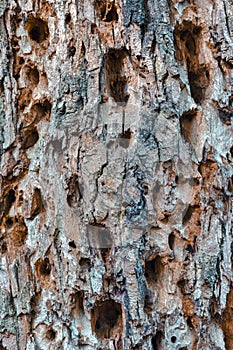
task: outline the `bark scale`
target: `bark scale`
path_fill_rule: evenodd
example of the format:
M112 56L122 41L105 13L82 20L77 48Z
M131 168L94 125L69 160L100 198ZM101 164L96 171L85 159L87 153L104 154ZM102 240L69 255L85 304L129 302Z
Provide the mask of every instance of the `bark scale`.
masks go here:
M233 349L232 228L233 160L232 106L233 66L233 4L231 0L90 0L47 0L2 0L0 6L0 109L1 181L0 318L0 349L66 349L162 350Z

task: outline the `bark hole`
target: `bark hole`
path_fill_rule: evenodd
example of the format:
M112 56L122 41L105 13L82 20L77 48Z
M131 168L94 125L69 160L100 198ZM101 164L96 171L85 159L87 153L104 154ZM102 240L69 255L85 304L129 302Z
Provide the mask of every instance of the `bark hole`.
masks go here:
M43 260L44 259L40 259L35 263L38 276L43 276L45 277L50 275L51 271L51 267L49 259L47 257Z
M176 343L177 338L174 336L171 337L171 342L174 343Z
M29 105L32 98L32 90L29 88L23 88L25 89L21 89L20 92L17 105L18 105L18 110L21 111L22 111Z
M209 69L207 64L200 64L199 55L200 55L201 33L201 27L195 25L190 22L185 21L182 27L177 28L174 33L175 43L177 55L177 59L182 62L186 63L187 70L189 83L192 97L197 104L200 104L205 97L205 92L209 85L210 80Z
M230 152L232 158L233 156L233 145L230 149Z
M24 133L23 141L22 146L23 149L28 149L32 147L36 144L39 139L39 135L37 129L35 128L31 129L27 129Z
M80 266L88 268L90 265L90 259L88 258L82 258L79 260L79 264Z
M163 266L161 261L161 257L159 255L152 260L146 261L145 266L145 275L147 282L149 288L154 289L156 288L156 284L158 280L158 279L161 274L163 270Z
M26 23L26 28L31 39L32 40L40 44L41 43L47 39L49 34L49 31L47 23L43 20L39 18L34 17L30 17Z
M219 111L219 117L222 123L226 125L231 125L231 121L233 116L233 112L232 107L230 109L226 108L221 109L217 110Z
M51 341L53 341L56 337L56 333L52 328L50 329L46 332L46 338Z
M194 126L195 120L197 116L196 112L194 111L188 111L190 112L186 112L180 117L180 121L181 133L185 140L190 143L192 142L192 138Z
M76 244L75 244L74 240L70 241L68 244L70 247L75 249L76 248Z
M76 174L75 176L71 177L70 181L69 179L68 188L67 201L69 206L72 208L76 208L78 205L81 198L78 181Z
M42 119L44 119L47 121L51 120L50 119L51 110L52 106L50 102L46 99L42 102L39 102L33 105L31 109L29 114L25 118L25 122L32 123L34 122L37 123Z
M126 103L130 95L127 93L127 85L128 80L125 73L125 68L128 55L127 51L123 49L119 50L110 50L105 60L105 77L108 90L111 97L117 102Z
M169 249L170 248L172 250L174 250L175 239L175 235L172 233L171 233L168 238Z
M129 147L132 137L132 133L130 129L127 129L127 130L118 135L119 143L120 146L126 149L127 148Z
M10 189L7 195L6 199L5 210L5 214L9 214L8 213L10 210L12 205L15 201L16 200L15 191L12 189Z
M157 331L156 335L154 336L153 336L152 340L152 344L153 350L160 350L161 348L161 344L163 336L163 332L161 331Z
M76 52L76 50L75 46L71 45L72 46L68 46L68 56L69 58L74 56Z
M226 350L232 350L233 348L233 289L231 289L227 297L226 307L225 308L223 314L223 320L222 324L223 326L224 338Z
M95 306L95 307L92 311L92 326L98 338L103 339L107 338L110 339L115 338L118 334L122 333L122 309L120 304L112 300L107 300L103 302Z
M42 212L43 212L44 208L42 199L41 192L37 187L34 191L32 201L30 213L30 219L33 219Z
M71 19L71 15L69 12L67 15L66 13L65 19L65 23L68 24L70 23Z
M97 13L98 17L103 21L108 22L118 21L118 17L117 10L114 0L113 2L108 0L96 0L95 2L95 6Z
M27 238L28 232L28 230L23 218L21 217L16 217L15 220L12 232L12 236L13 242L16 246L21 246L25 244Z
M39 81L39 72L36 67L28 67L28 65L25 69L25 79L27 86L33 86L33 87L38 85Z

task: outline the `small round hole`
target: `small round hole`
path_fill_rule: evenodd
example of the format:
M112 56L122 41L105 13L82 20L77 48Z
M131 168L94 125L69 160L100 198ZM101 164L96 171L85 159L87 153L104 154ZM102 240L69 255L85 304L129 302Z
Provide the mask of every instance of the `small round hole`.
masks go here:
M69 57L73 57L74 56L76 52L76 48L74 46L70 46L68 49L68 55Z
M56 335L56 333L53 329L49 329L46 334L46 338L51 341L55 339Z
M43 41L47 39L49 33L48 26L46 22L39 18L32 17L27 21L26 28L28 31L28 32L30 39L38 43L42 43Z
M174 343L176 342L177 338L174 336L171 337L171 342Z
M70 247L75 248L76 248L76 245L74 241L71 241L68 243Z
M67 24L71 21L71 17L70 13L68 13L65 18L65 23Z
M13 220L10 218L9 218L6 220L6 224L8 227L12 227L13 223Z
M45 258L45 259L41 261L39 267L39 272L42 274L40 275L44 275L46 276L50 275L51 271L51 266L48 258Z

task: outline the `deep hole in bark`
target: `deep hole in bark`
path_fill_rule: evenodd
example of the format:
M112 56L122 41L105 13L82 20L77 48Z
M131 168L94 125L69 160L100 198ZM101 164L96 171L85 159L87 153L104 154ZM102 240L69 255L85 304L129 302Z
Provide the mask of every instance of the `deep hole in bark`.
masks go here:
M26 23L26 28L28 32L30 38L34 41L40 44L41 43L47 39L49 34L49 31L47 23L43 20L39 18L33 17L32 17L28 19Z
M20 57L19 59L19 63L20 65L24 64L25 61L23 57Z
M176 342L177 338L174 336L171 337L171 342L174 343Z
M188 327L192 329L193 327L192 319L191 316L188 316L187 319L187 323Z
M23 218L19 216L20 217L15 217L15 223L14 227L12 231L12 236L13 242L15 245L16 246L22 246L26 241L28 233L28 230Z
M151 290L147 289L146 288L145 296L144 307L144 311L149 315L150 315L154 308L153 293Z
M36 266L39 277L40 275L43 276L49 276L51 272L51 267L50 263L49 258L46 257L43 261L43 259L39 259L36 263Z
M163 270L163 266L161 261L161 257L160 256L156 256L153 260L149 260L145 262L145 275L148 285L148 287L153 289L156 287L156 283Z
M51 120L50 119L51 110L52 106L50 102L46 99L42 102L39 102L33 105L31 109L29 114L25 117L25 122L28 123L37 123L41 120L44 119L47 121Z
M121 49L117 50L111 49L108 53L105 60L105 77L108 90L110 95L116 102L120 102L125 103L128 101L129 95L126 90L127 88L127 82L128 80L125 74L124 69L128 55L128 53L125 49Z
M67 244L72 248L76 248L76 244L75 244L74 240L71 241Z
M35 187L33 195L31 208L30 213L30 219L33 219L42 212L44 211L44 208L41 193L40 189L36 188Z
M182 224L184 225L189 221L192 216L193 212L195 211L195 207L191 205L190 204L182 220Z
M152 344L153 350L160 350L161 348L161 344L163 337L163 332L161 331L157 331L155 336L153 336L152 340Z
M12 218L8 218L6 221L6 225L9 229L10 228L13 226L14 222Z
M27 86L34 86L38 85L39 81L39 72L36 67L26 67L25 70L25 74L26 82Z
M96 0L95 2L95 6L99 19L106 22L118 21L118 18L117 9L114 1L112 2L108 0Z
M80 266L88 268L90 266L90 262L91 263L89 258L82 258L79 260L79 264Z
M116 334L120 334L122 331L122 309L121 305L113 300L106 300L96 305L92 311L92 328L95 332L98 338L103 339L107 338L109 339L114 338Z
M233 117L233 113L232 106L230 109L226 108L220 109L220 108L218 109L219 113L219 117L222 123L226 125L231 125L231 121Z
M19 99L18 97L17 106L19 111L22 111L29 105L32 98L32 90L29 88L25 88L20 90Z
M39 135L37 129L35 128L31 129L29 129L25 132L23 141L22 146L25 150L26 149L33 147L36 144L39 139Z
M7 250L7 246L5 242L3 240L1 243L1 253L4 254L5 254Z
M225 345L226 350L232 350L233 348L233 289L232 287L227 297L227 300L225 308L223 314L222 324L222 328L224 333L224 337Z
M111 249L109 248L102 248L101 250L100 248L100 253L103 261L106 263L109 259L111 251Z
M79 187L78 179L76 175L73 175L69 180L68 184L68 188L67 201L68 205L72 208L76 208L78 205L81 198L81 193Z
M55 339L56 337L56 333L53 329L49 329L46 333L46 338L51 341Z
M67 14L66 14L65 18L65 22L66 24L70 23L71 19L71 14L69 13Z
M84 315L85 314L84 307L84 292L82 290L78 290L75 294L72 295L72 298L74 307L75 311L74 309L77 319L80 315Z
M119 145L124 148L128 148L129 147L132 136L132 133L130 129L128 128L127 130L122 133L118 135Z
M6 199L5 210L5 214L7 214L10 210L12 206L13 202L14 203L16 199L15 191L12 189L10 189L7 195Z
M168 238L169 249L170 248L172 251L174 249L175 237L174 233L171 233Z
M208 68L206 65L201 65L197 70L193 69L190 68L188 71L188 75L191 92L191 94L193 98L197 104L200 104L205 97L205 91L206 89L209 85L210 78ZM191 63L187 65L191 67Z
M197 116L196 111L189 111L189 112L182 113L184 114L180 117L180 123L181 133L187 142L191 143L192 140L193 128L196 116Z
M210 79L209 72L209 68L207 64L200 64L199 56L200 54L201 27L197 26L190 22L184 21L182 26L175 29L174 34L175 43L177 58L180 62L185 62L186 64L191 94L194 100L197 104L201 103L205 97L205 92L209 85Z
M68 57L73 57L75 55L76 51L76 50L75 46L71 45L73 46L68 46Z
M230 149L230 152L232 158L233 156L233 145Z

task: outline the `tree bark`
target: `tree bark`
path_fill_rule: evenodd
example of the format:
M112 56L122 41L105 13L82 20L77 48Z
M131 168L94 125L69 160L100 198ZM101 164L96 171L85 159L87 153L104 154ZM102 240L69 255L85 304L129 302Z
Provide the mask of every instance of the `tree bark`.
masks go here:
M233 163L233 75L233 0L68 0L2 0L0 4L0 108L1 182L0 317L0 349L17 350L77 349L154 350L233 349L232 228Z

